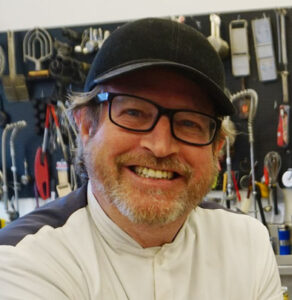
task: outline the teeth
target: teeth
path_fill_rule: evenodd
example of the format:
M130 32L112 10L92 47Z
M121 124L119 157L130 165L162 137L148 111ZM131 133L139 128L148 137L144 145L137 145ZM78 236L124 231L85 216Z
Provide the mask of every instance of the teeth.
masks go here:
M138 166L136 166L134 170L136 174L137 174L143 177L147 178L166 179L172 179L174 175L174 173L169 171L156 170L144 167Z

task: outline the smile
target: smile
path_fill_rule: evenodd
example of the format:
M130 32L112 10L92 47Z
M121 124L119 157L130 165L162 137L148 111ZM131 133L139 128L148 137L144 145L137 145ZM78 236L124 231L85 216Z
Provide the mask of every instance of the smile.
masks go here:
M131 168L137 175L145 178L158 179L172 179L175 177L175 173L170 171L160 170L156 170L149 168L140 166L136 166L132 168Z

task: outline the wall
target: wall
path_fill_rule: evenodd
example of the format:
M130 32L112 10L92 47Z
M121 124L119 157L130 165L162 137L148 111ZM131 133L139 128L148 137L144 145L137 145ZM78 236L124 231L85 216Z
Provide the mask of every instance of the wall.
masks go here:
M37 26L42 27L52 27L97 23L104 23L128 20L149 16L192 15L196 15L214 12L225 12L240 11L291 6L291 0L248 0L242 1L220 0L195 1L193 0L144 0L143 2L135 0L82 0L84 1L73 0L0 0L0 31L13 30L21 30L33 28Z

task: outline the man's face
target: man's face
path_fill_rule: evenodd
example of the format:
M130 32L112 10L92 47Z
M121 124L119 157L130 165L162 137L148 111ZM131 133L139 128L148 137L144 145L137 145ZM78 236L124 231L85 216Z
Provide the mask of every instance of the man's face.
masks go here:
M116 209L134 223L145 224L166 224L188 214L199 202L208 191L216 173L217 167L216 151L212 145L200 147L188 145L175 139L171 134L169 119L163 115L151 132L134 132L118 127L109 120L108 111L108 104L103 106L98 127L93 135L82 134L82 138L84 146L85 162L89 177L92 183L93 192L103 208L108 207ZM121 77L112 81L102 87L103 91L119 93L125 93L146 98L164 107L176 109L190 109L213 115L213 111L211 103L206 93L200 87L181 75L167 70L153 70L149 69ZM91 132L89 127L87 132Z

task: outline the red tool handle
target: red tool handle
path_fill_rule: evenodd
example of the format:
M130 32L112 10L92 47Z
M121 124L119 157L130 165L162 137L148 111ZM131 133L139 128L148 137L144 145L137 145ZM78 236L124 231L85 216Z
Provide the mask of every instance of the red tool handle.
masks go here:
M34 165L35 181L38 192L42 199L47 200L50 196L50 189L49 174L49 170L48 163L46 155L43 156L42 149L39 147L37 150L35 158Z
M59 124L55 109L55 108L52 104L48 104L50 105L50 109L55 123L57 128L61 127L59 125Z
M49 128L50 118L50 104L47 104L46 111L45 126L46 130L47 129Z
M289 105L280 105L279 110L279 119L277 131L277 145L280 147L284 147L288 146L289 140L289 112L290 108Z
M241 201L241 197L238 186L235 176L234 171L232 171L231 174L232 174L232 178L234 186L238 200Z

